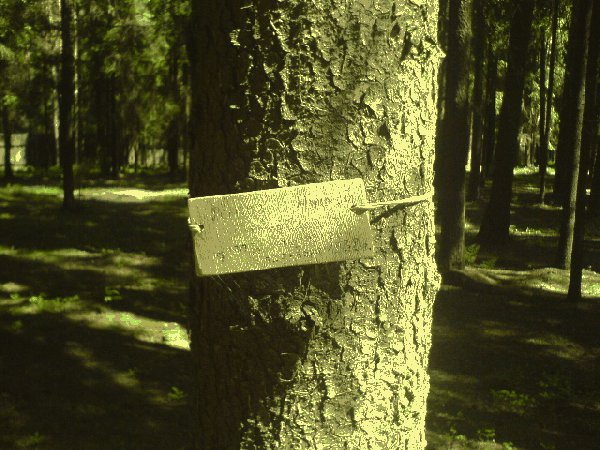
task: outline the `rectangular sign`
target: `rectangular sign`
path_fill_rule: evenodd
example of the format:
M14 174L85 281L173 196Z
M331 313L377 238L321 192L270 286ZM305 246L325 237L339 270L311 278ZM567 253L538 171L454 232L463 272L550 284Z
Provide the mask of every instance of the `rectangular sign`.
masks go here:
M351 210L353 205L367 203L363 179L334 181L236 194L189 198L188 205L196 258L196 275L202 276L259 270L282 267L340 261L373 256L371 231L368 212L357 213Z

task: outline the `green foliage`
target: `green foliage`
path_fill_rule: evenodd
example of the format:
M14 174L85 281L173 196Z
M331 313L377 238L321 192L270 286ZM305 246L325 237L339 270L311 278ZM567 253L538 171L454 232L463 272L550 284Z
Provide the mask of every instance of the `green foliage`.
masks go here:
M34 448L43 443L48 439L38 432L34 433L35 434L25 436L17 440L16 443L18 448Z
M479 244L470 244L472 245L465 246L464 254L465 264L468 265L473 265L476 261L480 248Z
M104 302L110 302L115 301L122 300L121 292L117 289L109 287L105 287L104 290Z
M183 400L186 396L185 392L181 389L175 386L172 386L169 393L168 392L168 397L170 400L177 401Z
M556 373L544 373L542 378L537 385L540 387L539 397L545 399L567 399L572 397L574 393L570 379L562 374Z
M494 404L498 409L516 414L522 416L528 413L530 409L536 406L536 402L534 398L526 394L517 392L513 390L502 389L500 390L492 390L491 393Z
M477 430L477 435L478 439L482 441L495 442L496 437L496 433L494 428L483 428L485 429L481 429Z

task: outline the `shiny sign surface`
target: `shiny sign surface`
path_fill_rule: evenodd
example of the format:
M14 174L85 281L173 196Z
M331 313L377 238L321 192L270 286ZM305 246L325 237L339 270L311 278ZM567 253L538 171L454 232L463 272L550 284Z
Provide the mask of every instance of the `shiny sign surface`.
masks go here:
M367 203L363 179L342 180L236 194L192 198L188 200L190 224L193 234L197 276L204 276L355 259L372 256L372 236L367 212L358 213L351 210L352 205Z

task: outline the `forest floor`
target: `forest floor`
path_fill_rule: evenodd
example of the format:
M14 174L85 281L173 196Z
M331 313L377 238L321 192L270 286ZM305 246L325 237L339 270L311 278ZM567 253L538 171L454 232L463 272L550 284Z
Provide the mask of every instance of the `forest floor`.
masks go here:
M160 175L130 176L121 181L89 182L75 193L82 207L73 213L60 210L60 189L55 178L24 177L10 185L0 185L0 449L171 449L188 448L191 434L190 412L191 366L186 330L187 282L189 271L186 199L184 184L170 184ZM481 251L474 240L485 201L468 204L467 247L469 268L454 285L443 285L435 304L427 435L430 449L600 449L600 267L600 222L591 225L586 247L585 300L575 305L565 301L568 273L551 268L556 247L559 209L536 204L536 175L521 170L516 177L512 242L495 253Z
M517 170L511 216L511 242L501 249L482 251L475 240L486 202L487 189L483 200L469 203L467 209L467 269L453 278L452 285L444 284L437 297L434 310L433 343L430 359L431 390L428 401L427 437L430 449L512 449L577 450L600 449L600 274L600 221L594 220L588 224L583 292L584 300L576 305L566 301L569 278L568 271L551 268L556 258L560 217L560 208L537 203L537 174L532 170Z

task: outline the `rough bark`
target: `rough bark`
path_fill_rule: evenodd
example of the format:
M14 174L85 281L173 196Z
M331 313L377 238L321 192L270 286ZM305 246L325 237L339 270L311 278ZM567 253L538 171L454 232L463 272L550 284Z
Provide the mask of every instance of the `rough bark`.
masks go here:
M494 170L490 200L485 210L479 234L480 241L484 244L496 244L506 242L509 237L510 215L510 206L512 195L513 172L519 148L518 137L522 114L521 115L527 57L530 39L534 5L534 0L524 0L514 2L514 14L511 24L507 71L504 89L504 95L500 113L497 145L495 153Z
M486 42L484 0L474 0L473 5L473 44L472 42L474 61L474 84L472 101L473 119L472 128L470 172L467 198L470 200L475 200L479 198L479 189L481 184L482 146L483 114L483 67Z
M74 176L73 172L74 154L73 125L74 83L74 63L73 46L71 33L72 11L70 0L60 0L61 14L61 37L62 43L60 77L58 85L59 115L59 144L60 162L63 174L63 207L71 208L75 205L74 190Z
M576 301L581 300L582 275L584 260L584 241L585 229L587 173L590 166L592 150L596 145L599 128L599 117L598 85L600 42L600 3L594 1L591 25L591 29L588 42L588 52L585 88L585 105L581 145L580 168L577 186L577 193L573 247L571 256L570 279L568 294L569 300Z
M548 88L546 94L546 102L545 111L544 130L540 138L540 164L539 168L540 178L540 187L539 200L542 205L545 201L547 168L549 148L549 140L552 121L552 103L554 91L555 68L556 58L557 38L558 22L559 0L553 0L553 11L551 31L551 43L548 82Z
M571 266L577 198L578 177L586 178L585 167L580 168L582 158L581 143L585 104L585 85L587 61L587 52L590 29L592 6L592 0L578 0L575 4L569 32L569 47L568 64L566 68L565 87L563 93L563 101L564 107L560 125L559 148L562 144L563 155L569 155L568 165L570 173L562 183L569 183L565 189L560 231L558 247L558 257L557 264L559 268L567 269Z
M442 135L436 156L437 162L436 178L439 222L441 227L440 244L437 256L439 269L443 274L453 269L464 269L465 182L465 168L469 146L469 103L468 99L469 79L469 54L471 35L471 0L449 0L448 44L446 60L446 71L445 114L442 126Z
M11 160L12 142L12 131L10 126L10 122L9 111L7 106L1 106L2 123L2 127L4 148L4 178L8 180L12 179L14 175L13 172Z
M190 195L200 196L270 188L335 179L364 178L369 200L387 200L432 190L437 74L440 53L436 45L437 0L421 2L382 0L376 2L308 1L270 2L198 1L192 2L192 97L193 136L190 163ZM197 449L268 448L365 448L413 449L425 447L425 422L432 305L438 282L434 259L433 206L427 202L407 209L385 212L372 218L376 257L372 259L191 280L192 352L197 371L196 413Z
M489 179L492 174L493 163L496 132L496 96L497 74L497 61L490 44L487 51L485 98L485 112L484 131L482 153L483 175L481 178L481 184L484 185L485 179Z

